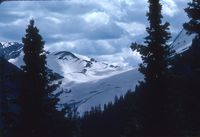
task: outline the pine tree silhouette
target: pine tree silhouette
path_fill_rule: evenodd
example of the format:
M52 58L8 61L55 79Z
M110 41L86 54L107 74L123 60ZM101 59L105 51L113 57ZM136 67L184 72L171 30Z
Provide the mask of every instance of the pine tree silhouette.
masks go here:
M24 72L23 77L23 89L20 97L21 111L21 124L19 127L17 135L21 137L44 137L67 136L67 132L69 128L68 120L64 117L65 113L63 112L58 112L55 107L57 103L58 99L51 93L55 89L55 85L52 85L46 64L46 53L44 49L44 42L41 35L40 36L39 31L34 24L34 20L31 20L26 31L26 35L22 39L24 45L23 49L24 53L24 57L23 59L25 64L26 65L22 66Z
M188 16L190 19L191 20L183 25L186 30L191 34L192 33L197 33L199 38L200 36L200 1L198 0L192 0L192 2L189 2L188 5L189 5L185 10L185 11L188 15Z
M137 88L136 92L138 92L138 109L139 115L138 120L141 127L141 134L152 135L166 135L167 129L168 131L168 126L167 121L165 115L166 95L166 91L167 87L166 81L168 70L168 66L170 63L170 57L174 53L168 44L168 41L171 37L169 31L169 22L162 24L162 19L163 17L161 13L162 6L158 0L149 0L149 11L147 15L150 26L146 28L148 35L145 39L145 45L138 45L136 42L131 45L132 50L140 52L143 61L140 65L139 70L144 76L144 81L140 82L140 86Z

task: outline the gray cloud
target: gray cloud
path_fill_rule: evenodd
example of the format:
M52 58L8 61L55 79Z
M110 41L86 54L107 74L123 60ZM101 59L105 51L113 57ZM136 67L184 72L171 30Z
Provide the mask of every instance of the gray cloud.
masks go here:
M146 34L145 29L148 24L145 16L148 9L147 0L68 0L70 1L30 2L5 2L0 5L0 18L1 16L0 25L0 35L1 41L21 41L21 37L24 35L26 26L31 18L36 19L36 24L40 30L40 32L46 42L46 48L49 50L68 50L82 54L95 56L100 55L104 56L123 55L120 53L124 53L125 49L128 49L132 41L142 42ZM163 0L163 8L164 20L171 22L172 35L175 37L182 27L182 25L187 19L183 9L187 3L183 0Z

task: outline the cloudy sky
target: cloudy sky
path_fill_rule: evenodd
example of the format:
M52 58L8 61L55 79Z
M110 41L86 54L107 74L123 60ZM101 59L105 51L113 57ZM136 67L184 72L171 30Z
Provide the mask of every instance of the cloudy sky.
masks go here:
M40 29L40 32L46 42L46 48L51 51L66 50L89 56L98 58L98 59L117 64L130 65L134 65L140 59L137 53L132 53L129 48L131 42L137 42L142 43L143 39L146 35L145 29L148 24L145 16L148 9L147 0L64 0L58 1L32 2L3 2L0 6L0 41L16 41L20 42L22 37L25 33L25 29L31 18L35 19L37 27ZM181 29L183 23L187 21L188 19L183 9L186 7L189 0L161 0L163 5L163 18L171 23L171 31L173 39Z

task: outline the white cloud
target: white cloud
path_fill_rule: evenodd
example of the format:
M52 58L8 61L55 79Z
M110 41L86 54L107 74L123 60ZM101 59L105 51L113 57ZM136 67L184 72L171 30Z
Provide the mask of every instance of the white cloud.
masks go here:
M121 52L113 54L108 55L94 56L96 59L97 57L97 59L110 64L122 66L126 67L130 66L130 64L135 67L138 66L139 63L141 63L141 57L139 53L137 52L131 52L133 51L129 48L124 48Z
M172 17L176 14L178 14L176 13L180 10L179 9L174 0L164 0L162 1L163 7L163 13L171 17Z
M146 26L145 25L141 23L135 22L130 23L118 22L117 24L123 28L125 30L132 36L140 35L145 33L146 29Z
M53 17L48 16L44 18L49 21L53 21L55 24L59 24L62 23L62 20L58 19L59 18Z
M90 23L94 25L103 24L108 24L110 20L110 19L109 15L104 12L91 12L93 13L89 13L87 14L82 16L84 20L88 23Z

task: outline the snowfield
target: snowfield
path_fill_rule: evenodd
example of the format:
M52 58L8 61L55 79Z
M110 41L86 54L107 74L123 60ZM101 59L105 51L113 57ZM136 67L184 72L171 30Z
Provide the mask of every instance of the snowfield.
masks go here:
M132 69L125 71L111 76L100 79L98 79L83 83L69 84L66 86L67 85L63 85L59 88L65 89L63 88L68 87L68 91L72 91L69 93L65 92L59 96L60 100L60 104L64 105L69 104L73 106L77 106L78 110L79 111L81 115L85 110L90 110L91 106L96 106L100 104L102 105L111 101L114 101L115 96L119 96L123 95L130 89L134 89L139 80L143 80L143 76L139 73L137 69ZM57 90L60 91L60 89Z

